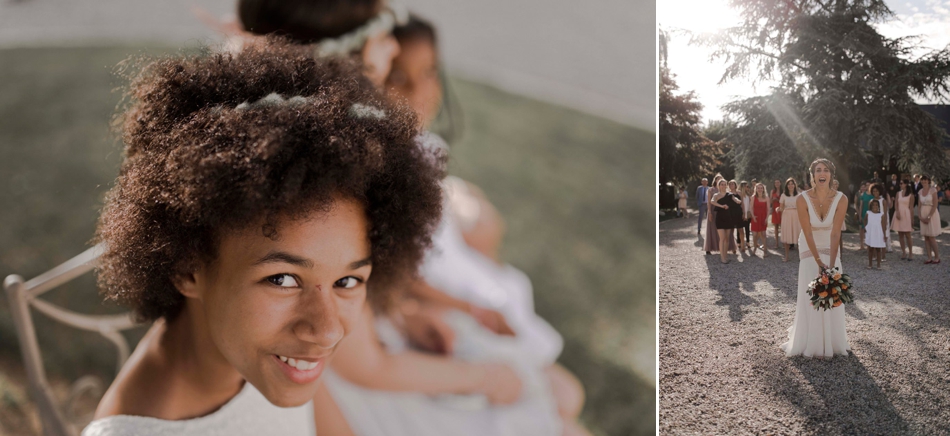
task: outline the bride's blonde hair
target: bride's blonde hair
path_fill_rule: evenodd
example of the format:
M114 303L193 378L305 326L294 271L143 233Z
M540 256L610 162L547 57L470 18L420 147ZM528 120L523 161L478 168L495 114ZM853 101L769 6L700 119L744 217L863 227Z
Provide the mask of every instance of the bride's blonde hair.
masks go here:
M813 188L816 185L814 175L816 166L819 164L824 164L831 171L833 180L835 179L835 175L836 171L835 165L829 160L824 158L818 158L811 163L809 167L809 171L810 181Z

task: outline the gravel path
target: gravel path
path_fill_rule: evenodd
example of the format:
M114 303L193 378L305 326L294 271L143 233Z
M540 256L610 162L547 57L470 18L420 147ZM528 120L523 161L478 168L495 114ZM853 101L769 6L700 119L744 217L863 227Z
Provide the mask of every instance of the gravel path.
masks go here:
M778 254L769 257L731 256L731 264L720 264L718 255L705 256L697 234L695 210L691 218L666 221L659 224L659 417L661 434L764 434L934 435L950 434L950 234L938 239L945 260L938 266L923 265L922 239L915 233L915 262L899 261L900 253L891 253L882 270L866 270L867 254L858 251L858 234L844 234L843 268L856 282L856 303L846 306L848 335L853 354L828 360L786 357L779 348L794 318L798 264L797 249L786 264Z

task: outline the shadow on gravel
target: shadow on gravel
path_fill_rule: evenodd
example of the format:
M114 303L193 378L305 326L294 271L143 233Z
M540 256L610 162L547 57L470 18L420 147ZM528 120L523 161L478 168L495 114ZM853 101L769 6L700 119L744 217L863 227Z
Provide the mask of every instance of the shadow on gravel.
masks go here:
M758 374L764 377L766 384L778 398L782 398L797 409L805 421L805 433L859 435L893 435L910 433L909 425L893 405L888 396L869 373L858 357L852 354L846 357L838 356L830 360L811 359L803 357L787 358L777 352L760 361Z
M587 404L597 404L584 414L584 422L597 423L594 427L609 435L649 435L655 433L654 422L648 418L655 416L656 407L654 397L655 389L633 374L629 369L616 365L590 350L588 344L566 338L564 352L559 362L576 372L577 377L582 381L588 397ZM634 415L642 419L633 419Z
M758 279L746 276L737 279L734 274L723 274L721 275L713 273L709 280L709 284L710 288L717 292L720 298L714 305L728 307L730 321L737 322L741 321L745 311L742 307L751 305L758 304L756 300L742 291L748 292L753 291L754 287L751 283ZM728 264L720 264L720 256L716 255L704 256L704 258L710 271L715 271L718 269L724 272L724 268L737 267L737 262L733 261Z

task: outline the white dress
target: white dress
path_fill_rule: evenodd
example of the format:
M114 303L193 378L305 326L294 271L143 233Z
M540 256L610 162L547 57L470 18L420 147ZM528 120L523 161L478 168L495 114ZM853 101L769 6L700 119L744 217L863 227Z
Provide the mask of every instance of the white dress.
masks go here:
M464 205L471 202L460 201L458 196L465 196L465 183L455 177L448 177L444 183L445 197L442 220L433 237L433 247L427 254L420 268L420 274L428 284L454 297L478 306L495 310L501 313L514 331L525 352L533 355L539 360L553 365L563 348L563 339L557 331L534 312L533 289L530 279L521 271L510 265L500 265L469 246L463 238L461 228L474 218L464 218L478 212L466 211Z
M816 310L811 304L807 291L809 283L819 275L818 266L808 248L804 232L802 232L798 241L800 256L796 313L793 324L788 330L789 340L780 346L787 356L830 357L836 354L846 356L850 348L845 327L845 314L844 305L827 310ZM830 238L837 206L844 194L838 192L830 207L828 216L823 220L819 219L808 195L802 195L808 208L814 243L824 264L841 267L840 252L832 265L830 257Z
M484 328L474 318L457 311L448 313L446 320L456 333L454 358L474 362L505 362L516 370L523 385L522 395L516 403L503 406L491 406L484 395L447 395L431 396L420 393L371 390L349 382L328 368L321 378L356 436L480 436L484 435L515 436L521 435L558 436L564 430L547 380L542 370L547 364L535 361L532 355L524 352L515 338L497 335ZM391 324L384 320L377 322L377 330L388 351L398 352L407 346L403 338L391 328Z
M885 229L882 227L881 220L883 213L880 212L876 213L869 211L867 216L868 222L866 229L865 244L874 248L884 248L887 244L884 234Z
M246 382L241 391L227 403L216 411L208 415L192 419L172 421L148 417L121 415L112 416L93 421L82 432L82 436L213 436L217 435L252 436L270 434L297 436L312 436L316 434L313 413L313 404L309 402L302 406L290 408L281 408L270 403L251 383Z
M506 406L491 406L483 395L446 395L433 397L419 393L372 390L351 383L328 368L321 378L356 436L402 436L561 435L562 425L544 370L555 362L563 347L563 340L556 330L534 312L532 284L525 274L510 265L499 265L467 245L460 229L478 217L477 202L458 197L465 183L450 176L443 184L445 193L442 222L433 236L433 245L420 268L420 274L428 284L448 294L476 305L499 311L517 335L513 337L495 335L463 312L452 312L445 318L456 334L454 358L475 362L504 362L516 369L525 388L521 400ZM376 324L377 335L389 353L402 353L409 345L388 319L379 319Z

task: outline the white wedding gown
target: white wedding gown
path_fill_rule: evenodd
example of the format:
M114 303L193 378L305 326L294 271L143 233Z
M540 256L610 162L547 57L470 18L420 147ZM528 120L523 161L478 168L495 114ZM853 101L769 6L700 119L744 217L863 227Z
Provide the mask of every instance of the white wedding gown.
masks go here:
M807 245L804 230L799 234L798 243L800 258L796 312L793 324L788 330L789 340L780 346L787 356L830 357L836 354L847 355L850 348L845 327L845 314L844 305L827 310L816 310L812 305L807 291L809 283L818 276L819 272L817 264ZM830 213L822 221L818 216L807 194L801 194L807 204L814 243L824 264L830 265L831 233L838 203L844 195L838 192L829 209ZM841 268L840 252L832 265Z

